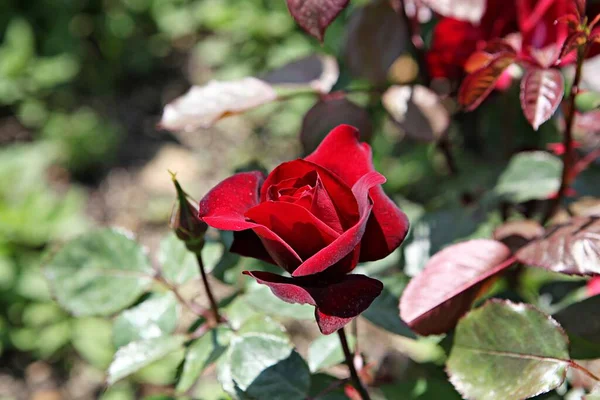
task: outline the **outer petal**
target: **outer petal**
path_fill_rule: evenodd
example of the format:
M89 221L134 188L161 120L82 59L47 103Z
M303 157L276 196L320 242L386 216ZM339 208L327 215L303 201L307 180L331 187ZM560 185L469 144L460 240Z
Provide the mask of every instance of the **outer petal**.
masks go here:
M323 334L330 334L340 329L367 309L375 298L382 292L383 285L380 281L361 275L347 275L342 280L332 283L319 285L306 278L289 278L267 272L257 271L244 271L244 273L255 278L259 283L267 285L277 297L289 303L309 304L315 306L315 316L320 329Z
M255 233L260 235L263 243L268 243L267 251L271 258L279 265L288 270L294 270L302 261L295 251L277 235L266 227L246 220L245 212L258 204L258 192L264 177L262 173L256 171L244 173L238 173L226 179L217 185L199 202L199 217L210 226L222 230L241 231L253 229ZM265 260L263 249L257 248L255 257ZM241 248L249 248L241 244Z
M342 234L337 239L300 265L294 272L293 276L297 277L315 274L322 272L337 263L353 251L357 246L361 245L361 239L363 238L372 207L369 197L369 190L373 187L385 182L385 178L379 173L372 171L363 176L353 187L352 191L358 203L360 219L356 224Z
M259 204L247 211L245 215L253 221L268 228L270 230L274 232L293 248L300 257L304 260L309 258L323 248L333 242L340 235L314 216L310 211L303 207L292 203L267 201ZM258 237L262 237L261 233L257 231ZM269 251L269 246L265 242L265 246Z
M358 141L359 135L356 129L348 125L340 125L329 133L315 152L314 152L305 159L321 166L337 175L350 186L354 185L363 175L374 170L372 162L370 145ZM391 253L404 239L408 231L409 222L406 216L384 192L381 186L370 189L370 195L373 201L373 209L363 238L360 261L370 261L380 259Z
M347 229L356 223L359 219L359 215L356 202L350 188L352 187L330 171L320 166L302 159L298 159L293 161L282 163L269 174L264 183L261 190L261 201L267 200L269 187L284 180L292 178L299 178L312 171L316 170L323 185L334 204L343 227Z

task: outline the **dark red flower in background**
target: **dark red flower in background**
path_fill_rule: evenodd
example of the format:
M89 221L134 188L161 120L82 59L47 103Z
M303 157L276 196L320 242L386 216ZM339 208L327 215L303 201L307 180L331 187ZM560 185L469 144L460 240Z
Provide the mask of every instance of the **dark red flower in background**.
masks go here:
M486 5L486 10L480 23L476 24L447 17L441 19L434 28L431 46L426 56L430 75L435 78L458 79L463 76L465 63L471 54L484 46L487 41L497 38L501 38L518 30L515 0L489 0Z
M200 203L199 216L204 222L217 229L234 231L234 242L230 251L279 265L289 273L288 277L261 271L244 271L260 283L269 286L274 294L286 302L314 305L317 322L322 333L329 334L339 329L363 312L381 292L383 285L377 280L361 275L348 275L359 262L384 258L400 245L408 230L408 221L405 215L385 194L380 186L386 179L373 168L370 145L358 141L358 130L347 125L341 125L331 131L314 153L305 158L283 163L273 170L266 178L259 171L236 174L224 180L209 192Z

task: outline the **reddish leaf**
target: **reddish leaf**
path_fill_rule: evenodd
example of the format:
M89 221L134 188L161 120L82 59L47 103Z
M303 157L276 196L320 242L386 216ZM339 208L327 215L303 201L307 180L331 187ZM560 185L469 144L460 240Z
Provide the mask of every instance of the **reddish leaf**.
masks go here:
M486 8L486 0L423 0L421 1L437 13L446 17L454 18L458 20L467 21L476 24L480 22Z
M493 39L487 42L483 50L484 51L491 54L496 55L500 53L505 52L510 53L516 51L513 43L509 42L507 37L507 39Z
M426 87L420 85L410 86L395 86L389 88L382 97L382 103L392 117L406 132L410 136L420 140L431 141L439 140L445 134L450 122L450 117L448 112L441 102L438 95Z
M464 66L465 72L469 74L472 73L489 65L492 60L496 57L492 54L485 51L479 51L472 54L467 60Z
M525 264L541 267L560 273L582 275L595 275L600 274L600 217L575 217L567 223L550 227L542 238L531 242L515 253L517 260Z
M432 257L422 272L410 281L403 293L400 303L400 316L414 331L422 335L438 334L443 333L454 327L459 318L469 309L486 280L501 271L509 267L514 261L510 256L511 252L509 248L500 242L494 240L478 239L449 246Z
M523 111L525 116L535 130L537 130L541 124L548 120L554 113L561 101L564 93L564 84L562 74L557 69L547 69L533 68L528 70L521 83L520 100Z
M337 81L339 76L339 68L336 59L332 56L320 54L312 54L312 55L298 59L267 73L262 79L266 82L275 85L279 88L310 87L320 93L329 93L331 89Z
M327 28L339 14L343 9L347 7L349 0L287 0L287 5L291 14L296 21L305 31L319 40L322 41Z
M485 98L490 94L501 75L514 61L516 57L514 53L503 52L498 54L494 60L493 60L485 67L476 71L465 78L459 90L458 97L460 104L464 106L467 111L471 111L478 107Z
M493 234L493 238L504 243L506 245L514 252L531 241L544 235L544 229L537 221L531 220L524 220L522 221L513 221L505 223L494 230Z
M369 115L365 109L346 99L344 95L333 94L319 101L308 111L303 120L300 136L304 154L312 153L316 149L323 139L331 130L339 125L345 124L354 126L358 129L361 142L369 142L373 132L373 129Z
M388 79L388 71L398 57L408 51L410 43L409 36L405 20L398 15L387 1L378 0L362 7L357 7L351 17L347 27L347 34L344 45L344 59L352 75L356 77L363 78L376 85L386 83Z

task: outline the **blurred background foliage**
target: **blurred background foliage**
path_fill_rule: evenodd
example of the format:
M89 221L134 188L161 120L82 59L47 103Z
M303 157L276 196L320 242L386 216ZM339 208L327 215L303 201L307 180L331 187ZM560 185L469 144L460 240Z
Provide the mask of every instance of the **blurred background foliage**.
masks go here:
M226 79L258 74L315 50L319 46L299 30L289 16L285 3L278 0L80 0L52 0L30 1L9 0L0 2L0 374L0 398L33 398L37 390L56 390L60 385L64 398L96 398L102 391L103 374L114 353L110 321L94 318L74 319L53 302L40 266L52 251L53 245L87 230L96 223L114 222L109 212L95 212L95 200L113 170L129 171L143 166L167 143L177 142L175 138L154 128L165 103L186 90L190 83L202 84L211 79ZM149 368L134 379L155 384L168 383L179 360ZM157 205L138 203L140 215L158 208L156 220L164 231L171 204L169 199ZM104 394L104 398L136 398L136 387L124 382ZM283 116L299 126L303 107ZM165 167L156 178L169 182ZM114 208L125 207L117 197ZM99 207L109 207L102 200Z
M229 79L265 75L268 71L315 52L330 54L339 59L341 75L335 89L371 83L405 83L406 78L380 60L411 53L406 42L387 43L394 35L381 34L369 41L347 35L355 11L369 0L355 0L329 28L323 45L299 30L282 0L3 0L0 9L0 398L28 398L36 393L56 393L65 398L127 399L157 394L156 386L173 382L182 354L173 354L107 390L103 384L104 372L114 353L111 321L98 318L73 318L53 302L41 266L62 242L97 225L118 225L135 232L154 255L165 232L174 194L167 169L173 169L188 191L198 197L232 171L259 159L268 170L279 162L301 155L299 135L304 114L314 105L317 96L301 96L222 121L217 127L201 132L174 134L156 129L164 105L185 92L191 84L204 84L212 79ZM404 252L383 266L397 268L401 261L408 276L418 272L429 255L457 239L489 236L502 217L492 207L500 200L489 193L512 154L522 149L544 149L547 143L559 141L558 126L553 120L534 132L520 112L517 86L490 99L474 112L455 116L448 135L460 174L453 177L435 143L414 139L390 120L380 103L380 95L353 93L347 98L365 109L373 127L372 144L376 166L388 179L386 189L413 220L413 232L405 244ZM589 169L575 184L580 194L598 195L598 167ZM230 285L241 278L236 270L223 271L216 263L213 274ZM204 399L219 398L222 394L219 384L209 380L202 385ZM411 350L413 359L427 357L432 348ZM434 22L423 25L426 44ZM240 301L229 306L249 312ZM397 316L395 299L391 307Z

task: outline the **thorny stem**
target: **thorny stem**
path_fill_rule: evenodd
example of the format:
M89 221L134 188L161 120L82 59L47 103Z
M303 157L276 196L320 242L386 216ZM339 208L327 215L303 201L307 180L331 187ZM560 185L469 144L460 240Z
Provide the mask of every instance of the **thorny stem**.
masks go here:
M586 50L585 46L578 49L578 53L576 69L574 80L571 89L566 118L566 126L563 141L564 148L563 161L563 167L560 186L556 197L555 197L541 223L545 224L555 213L559 207L569 187L571 182L573 162L574 157L573 150L573 131L575 116L575 100L578 92L582 74L582 68Z
M354 358L350 350L344 329L343 327L337 331L345 357L345 360L348 367L353 385L357 390L361 396L363 400L371 400L369 395L366 389L363 385L359 377L354 364Z
M205 270L202 258L200 254L197 254L197 259L200 272L203 283L207 297L208 297L213 316L215 323L218 323L222 321L218 310L218 306L216 301L211 290Z
M590 377L598 382L600 382L600 377L597 376L593 373L581 365L571 360L569 363L569 365L573 368L577 369L581 371Z

